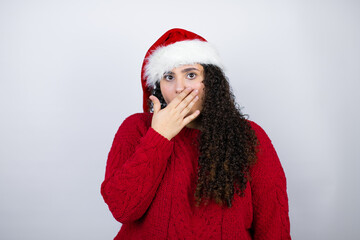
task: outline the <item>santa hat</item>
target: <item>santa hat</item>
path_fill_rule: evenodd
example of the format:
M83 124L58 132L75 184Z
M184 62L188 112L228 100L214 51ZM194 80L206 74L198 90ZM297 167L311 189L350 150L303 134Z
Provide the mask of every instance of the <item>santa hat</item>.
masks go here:
M148 99L156 83L160 81L164 73L182 65L199 63L197 64L211 64L223 68L219 56L214 47L210 44L202 37L192 32L182 29L176 28L168 31L164 34L150 47L145 56L142 67L141 79L143 92L143 106L144 112L149 112Z

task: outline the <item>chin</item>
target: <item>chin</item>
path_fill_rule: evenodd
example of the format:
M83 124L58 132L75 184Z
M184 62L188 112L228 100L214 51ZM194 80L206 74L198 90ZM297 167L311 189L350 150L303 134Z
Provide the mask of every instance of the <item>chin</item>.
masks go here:
M191 115L192 114L197 110L195 109L196 110L191 110L190 112L186 114L186 117Z

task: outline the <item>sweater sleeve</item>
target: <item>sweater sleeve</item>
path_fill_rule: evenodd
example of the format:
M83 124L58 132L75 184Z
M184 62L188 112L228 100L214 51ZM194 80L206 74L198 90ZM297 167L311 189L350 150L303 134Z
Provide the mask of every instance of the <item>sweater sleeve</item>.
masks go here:
M255 240L286 240L291 239L290 232L290 227L288 201L286 181L286 177L277 154L269 138L265 132L260 126L253 122L250 123L255 132L259 142L257 157L257 161L251 169L250 172L252 179L250 183L251 187L253 208L253 223L252 228Z
M134 221L142 217L150 205L153 199L164 174L167 165L167 161L172 153L173 143L161 135L152 128L145 126L144 120L140 118L141 114L134 114L126 119L119 128L116 134L108 156L106 168L105 179L101 186L101 193L111 212L116 220L122 223Z

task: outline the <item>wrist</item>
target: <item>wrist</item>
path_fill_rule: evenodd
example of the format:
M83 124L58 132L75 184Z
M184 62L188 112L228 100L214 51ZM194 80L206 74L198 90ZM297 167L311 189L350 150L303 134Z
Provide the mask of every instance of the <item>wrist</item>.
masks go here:
M168 134L165 134L165 131L162 130L155 127L152 127L157 133L161 135L165 138L166 138L170 141L172 138L173 137Z

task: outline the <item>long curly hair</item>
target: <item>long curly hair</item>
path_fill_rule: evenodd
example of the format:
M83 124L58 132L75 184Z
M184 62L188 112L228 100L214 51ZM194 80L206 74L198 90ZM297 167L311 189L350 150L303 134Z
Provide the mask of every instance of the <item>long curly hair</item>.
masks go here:
M200 206L202 202L206 205L212 199L221 206L226 204L230 209L234 195L244 196L244 191L246 188L247 182L251 180L249 173L250 166L256 162L256 157L258 140L254 132L249 123L247 114L242 114L240 108L236 102L228 81L222 70L218 67L214 65L201 64L204 69L204 93L203 108L200 114L195 120L199 122L201 127L201 133L198 140L199 145L198 174L196 189L194 194L196 202L196 206ZM158 82L154 88L152 94L160 100L162 108L166 107L166 103L160 91L160 85ZM153 106L149 101L150 111L153 112Z

